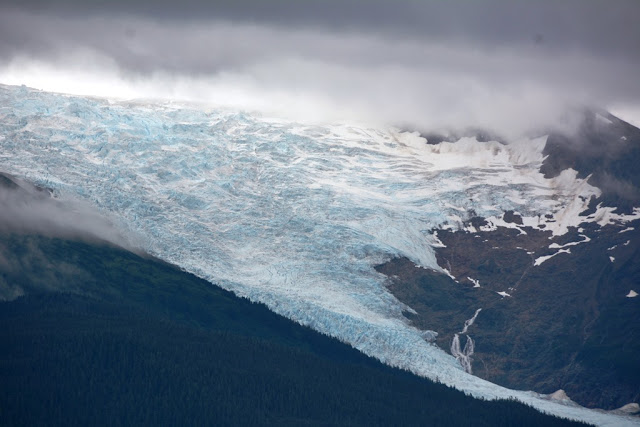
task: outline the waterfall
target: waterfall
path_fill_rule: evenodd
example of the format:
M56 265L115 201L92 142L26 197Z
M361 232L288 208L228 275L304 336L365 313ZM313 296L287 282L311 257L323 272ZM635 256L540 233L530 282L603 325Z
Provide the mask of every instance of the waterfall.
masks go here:
M473 317L465 321L463 329L460 333L462 334L466 334L468 329L475 321L479 313L482 309L480 308L478 309L477 309Z
M463 329L458 333L454 334L451 346L451 353L461 365L466 373L472 374L472 355L474 354L475 346L475 342L468 334L466 343L463 349L461 349L459 334L467 334L468 329L475 321L479 313L483 309L479 308L475 312L472 318L465 321Z
M463 350L461 350L460 345L460 341L459 334L455 334L452 342L451 349L451 354L456 358L463 368L467 373L472 374L472 356L474 352L475 347L475 343L471 337L467 336L467 340Z

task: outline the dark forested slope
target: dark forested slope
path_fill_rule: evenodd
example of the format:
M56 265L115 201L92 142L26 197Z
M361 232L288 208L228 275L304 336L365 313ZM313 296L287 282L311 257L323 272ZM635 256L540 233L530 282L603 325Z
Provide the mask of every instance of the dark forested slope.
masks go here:
M0 272L3 284L25 295L0 303L0 425L103 425L338 424L525 425L563 425L569 422L548 417L519 403L503 401L491 402L476 400L454 390L382 364L341 343L273 314L264 305L254 304L162 262L107 245L29 235L4 233L0 237Z

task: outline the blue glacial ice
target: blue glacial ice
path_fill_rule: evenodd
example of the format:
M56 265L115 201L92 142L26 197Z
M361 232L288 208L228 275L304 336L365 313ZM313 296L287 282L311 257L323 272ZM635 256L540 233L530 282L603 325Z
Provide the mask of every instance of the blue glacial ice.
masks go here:
M119 102L39 92L22 87L0 86L0 169L54 189L59 197L86 200L119 221L146 251L250 299L264 302L274 311L337 338L381 360L487 398L514 397L552 413L606 425L633 423L629 419L546 401L536 394L505 389L465 373L455 358L429 343L401 316L406 307L385 290L385 278L372 267L395 256L405 256L425 268L438 269L432 246L438 241L430 232L436 227L459 227L471 209L483 217L511 209L533 218L540 213L559 212L579 199L578 195L596 191L572 175L559 182L544 179L538 172L544 138L505 145L468 140L429 146L417 135L386 129L366 128L344 124L320 125L289 122L248 113L147 102Z

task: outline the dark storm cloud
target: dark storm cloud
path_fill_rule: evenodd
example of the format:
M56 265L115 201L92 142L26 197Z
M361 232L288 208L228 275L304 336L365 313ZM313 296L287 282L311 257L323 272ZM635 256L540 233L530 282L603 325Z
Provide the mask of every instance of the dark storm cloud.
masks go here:
M420 127L445 127L461 123L511 131L539 126L560 115L567 106L597 102L606 107L616 105L634 109L640 101L640 87L636 78L640 63L640 3L634 0L598 1L589 0L448 2L440 1L239 1L211 2L191 0L179 2L145 0L105 2L23 0L0 9L0 61L6 68L4 81L14 82L38 68L51 75L68 68L77 77L79 68L94 76L119 78L143 96L180 96L201 101L232 90L239 106L250 97L249 107L270 106L277 110L302 110L312 116L363 117Z
M217 1L189 0L180 1L154 0L91 2L76 0L43 1L35 0L11 0L4 3L24 10L61 16L126 15L174 21L197 20L229 20L276 25L280 27L311 26L372 32L383 32L418 37L450 38L455 37L494 44L499 43L534 43L565 48L577 47L606 54L619 53L639 58L640 31L637 24L640 13L640 6L636 0L614 0L610 1L586 0L536 1L520 0L449 1L385 0L308 0L304 1L264 0Z

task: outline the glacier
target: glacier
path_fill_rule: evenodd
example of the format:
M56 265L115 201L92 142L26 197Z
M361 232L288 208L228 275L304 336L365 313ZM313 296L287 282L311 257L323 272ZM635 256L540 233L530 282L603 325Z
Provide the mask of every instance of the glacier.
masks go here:
M252 113L195 105L150 101L116 101L50 93L19 87L0 85L0 166L2 170L53 190L58 198L88 202L116 220L132 237L131 244L251 300L263 302L273 311L339 339L384 362L442 382L483 398L515 398L550 413L603 425L634 425L633 419L550 401L533 392L509 390L465 373L457 360L423 338L424 333L409 325L401 313L409 309L385 290L385 277L372 267L393 257L404 256L423 267L445 272L436 262L433 247L439 244L434 228L460 228L471 213L495 219L492 226L500 226L499 215L508 209L518 212L531 224L541 224L549 213L558 233L587 217L577 217L589 197L600 192L570 170L551 180L539 173L546 136L509 143L479 142L472 138L429 146L419 134L344 123L321 124L293 122Z

